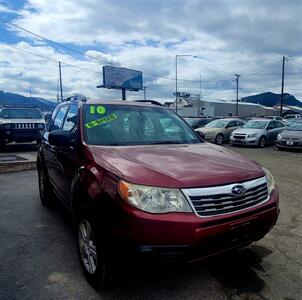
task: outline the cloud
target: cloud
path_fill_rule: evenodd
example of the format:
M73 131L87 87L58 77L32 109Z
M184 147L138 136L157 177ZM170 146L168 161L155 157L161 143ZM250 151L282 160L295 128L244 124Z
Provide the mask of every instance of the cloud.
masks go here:
M96 85L101 84L101 60L126 67L142 70L148 97L159 99L172 99L175 86L175 78L175 54L190 54L200 57L196 59L190 57L180 57L178 61L178 78L195 81L179 81L179 90L200 93L199 79L201 74L203 96L209 99L235 99L234 73L242 74L240 81L240 95L243 96L260 91L272 90L278 92L280 85L282 55L294 55L297 62L302 62L302 50L300 46L302 27L298 20L302 12L302 3L296 0L288 1L191 1L152 1L118 0L114 1L94 0L75 1L63 0L28 0L23 8L19 9L13 22L36 33L86 53L85 57L46 43L35 37L8 25L6 29L13 33L21 40L27 40L14 45L41 55L85 68L89 71L63 66L63 79L66 92L77 92L86 93L92 97L120 98L120 91L95 90ZM13 90L15 86L21 91L27 89L29 77L35 83L37 95L52 98L56 95L56 82L58 75L57 64L25 54L16 52L1 46L0 51L8 65L0 64L0 69L7 73L3 78L7 87ZM289 59L286 63L286 89L302 99L302 90L297 90L302 66ZM130 98L141 98L143 94L139 93L129 93ZM0 4L5 9L9 6Z

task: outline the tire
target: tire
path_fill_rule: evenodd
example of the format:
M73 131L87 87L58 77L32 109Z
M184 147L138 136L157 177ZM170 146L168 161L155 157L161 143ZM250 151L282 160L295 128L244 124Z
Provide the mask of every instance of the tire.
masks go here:
M259 140L258 146L261 148L264 148L266 145L266 140L265 136L261 136Z
M46 176L45 177L45 172L42 167L38 165L38 178L39 188L40 200L43 206L48 207L52 207L54 203L54 194L50 186L50 184Z
M224 138L223 133L222 135L221 133L217 135L215 139L215 143L218 145L222 145L224 142Z
M1 152L5 150L6 146L6 145L5 141L1 140L0 141L0 150Z
M78 253L82 269L88 281L96 290L110 286L112 283L113 273L109 248L104 234L102 234L99 228L86 208L79 208L80 213L76 218L76 232Z

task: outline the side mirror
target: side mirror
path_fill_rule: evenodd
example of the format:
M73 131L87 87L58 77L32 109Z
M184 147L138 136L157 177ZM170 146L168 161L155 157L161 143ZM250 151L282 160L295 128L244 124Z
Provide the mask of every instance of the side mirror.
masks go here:
M59 147L68 147L72 145L72 141L71 136L69 131L59 130L55 131L53 131L49 133L48 138L48 140L50 144L51 145Z
M274 129L272 128L274 127L271 126L267 127L267 129L268 131Z

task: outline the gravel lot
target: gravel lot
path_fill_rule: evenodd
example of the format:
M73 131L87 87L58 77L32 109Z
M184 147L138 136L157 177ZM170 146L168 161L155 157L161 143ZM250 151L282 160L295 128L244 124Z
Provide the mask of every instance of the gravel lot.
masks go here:
M36 171L0 174L0 299L169 299L279 299L286 300L302 298L302 153L278 151L273 147L263 149L227 147L259 162L271 170L279 186L281 194L281 214L277 225L264 239L237 253L182 267L171 267L155 271L130 271L122 275L113 288L97 293L87 284L81 272L76 252L71 220L61 206L48 210L42 207L39 202Z

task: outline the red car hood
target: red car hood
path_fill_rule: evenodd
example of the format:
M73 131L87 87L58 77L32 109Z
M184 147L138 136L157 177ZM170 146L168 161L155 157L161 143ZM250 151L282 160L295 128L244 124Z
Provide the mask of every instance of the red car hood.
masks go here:
M235 183L258 178L265 175L263 169L255 163L234 152L221 147L206 143L201 144L179 145L125 146L118 147L98 146L88 146L94 158L96 164L102 166L107 165L107 169L129 182L145 185L163 187L172 187L179 188L194 187L213 186L231 183Z

